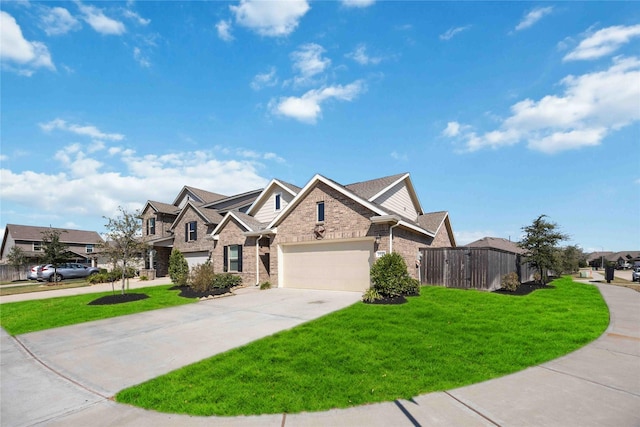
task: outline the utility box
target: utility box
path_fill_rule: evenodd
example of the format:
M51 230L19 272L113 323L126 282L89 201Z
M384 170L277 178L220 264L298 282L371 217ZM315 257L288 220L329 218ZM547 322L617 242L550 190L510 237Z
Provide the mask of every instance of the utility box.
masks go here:
M605 278L607 282L608 283L610 283L613 279L614 281L614 276L615 268L612 266L606 266L605 269Z

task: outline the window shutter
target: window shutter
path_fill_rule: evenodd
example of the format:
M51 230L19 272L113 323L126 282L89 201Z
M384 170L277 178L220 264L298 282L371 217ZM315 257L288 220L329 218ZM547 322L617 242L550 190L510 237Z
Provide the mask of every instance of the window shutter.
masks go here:
M226 272L228 271L228 246L224 246L223 249L223 271Z
M242 245L238 245L238 272L242 272L242 259L243 261L242 250L243 249Z
M185 225L185 242L188 242L189 232L189 225L187 222Z
M147 219L146 224L146 234L149 235L149 219Z
M193 239L194 241L197 240L197 222L193 222L194 225L193 226L194 230L193 235Z

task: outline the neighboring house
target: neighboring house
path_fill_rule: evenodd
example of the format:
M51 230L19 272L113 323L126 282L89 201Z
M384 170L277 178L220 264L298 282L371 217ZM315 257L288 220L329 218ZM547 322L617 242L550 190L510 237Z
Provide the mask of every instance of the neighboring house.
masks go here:
M589 266L601 268L603 261L606 263L612 264L617 268L623 268L626 264L627 268L631 268L636 265L640 265L640 251L621 251L619 252L594 252L587 255L587 262Z
M268 281L280 287L364 291L370 286L369 270L376 258L386 253L397 252L403 256L413 277L418 277L419 249L423 247L455 247L455 240L447 211L424 213L409 175L405 173L347 185L342 185L321 175L316 175L302 188L274 178L264 189L207 202L190 187L185 187L174 203L168 204L149 201L142 212L145 240L155 248L146 266L155 266L157 276L167 275L170 250L175 247L184 253L191 266L210 260L216 272L229 272L241 276L245 285Z
M41 262L41 258L44 254L43 247L43 234L52 230L60 231L60 241L68 247L68 253L69 261L78 263L96 265L99 245L104 241L96 231L90 231L69 229L7 224L0 251L0 263L8 263L7 256L13 246L21 248L24 252L28 260L27 264L37 264Z
M507 239L494 237L485 237L465 245L466 247L487 248L497 249L506 251L522 255L526 252L523 248L519 247L517 243Z
M258 196L262 190L257 190L232 196L226 196L185 185L172 204L154 201L148 201L141 213L143 238L152 248L145 258L145 270L154 270L153 274L160 277L168 275L168 264L171 251L174 247L182 252L191 267L206 262L210 257L210 252L213 246L210 234L221 220L224 214L231 210L246 211Z

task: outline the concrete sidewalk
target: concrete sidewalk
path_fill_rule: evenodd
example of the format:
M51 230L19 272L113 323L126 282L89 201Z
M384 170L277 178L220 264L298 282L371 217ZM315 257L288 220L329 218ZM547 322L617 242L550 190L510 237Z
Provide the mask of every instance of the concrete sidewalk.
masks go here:
M65 328L20 336L14 339L2 332L2 366L1 425L6 426L28 426L36 424L74 426L197 426L212 425L235 426L310 426L338 425L353 426L452 426L640 426L640 293L621 287L597 284L611 311L611 321L608 329L599 339L577 351L559 359L508 376L453 390L417 396L410 401L398 401L316 413L286 414L245 417L194 417L159 413L119 404L107 399L111 394L129 380L109 379L113 372L105 372L102 379L86 377L83 368L73 367L94 354L104 351L110 340L103 328L118 330L117 322L109 326L108 321L93 328L104 343L89 349L81 345L88 336L73 338L79 330ZM226 316L239 315L243 317L252 315L300 318L306 310L293 313L287 311L273 312L274 301L265 301L264 297L285 290L274 290L196 304L198 311L226 302L237 307L215 308ZM144 337L156 334L169 341L186 334L192 321L180 317L181 311L167 311L167 316L184 325L175 329L154 329L140 324ZM128 361L143 370L147 369L146 359ZM266 312L262 312L259 301L250 302L252 295L262 298ZM125 338L115 349L129 348ZM306 306L320 305L311 296ZM46 334L54 334L50 344L45 345ZM203 336L202 343L212 341L210 336ZM67 341L58 347L55 343L59 339ZM204 316L194 324L207 321Z

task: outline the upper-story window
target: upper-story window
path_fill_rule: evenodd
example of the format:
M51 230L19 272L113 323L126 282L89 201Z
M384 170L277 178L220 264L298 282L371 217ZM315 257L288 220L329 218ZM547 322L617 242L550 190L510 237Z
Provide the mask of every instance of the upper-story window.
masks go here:
M325 218L325 206L324 201L322 201L317 203L317 222L324 222Z
M148 218L147 221L146 227L147 235L155 235L155 229L156 219L154 218Z
M185 241L193 241L197 240L197 223L196 221L192 221L185 224Z
M282 194L280 193L276 193L275 196L275 211L279 211L281 208L281 202Z
M86 253L93 253L94 251L94 245L92 244L87 244L86 247Z
M33 251L36 252L42 251L42 242L33 242Z

